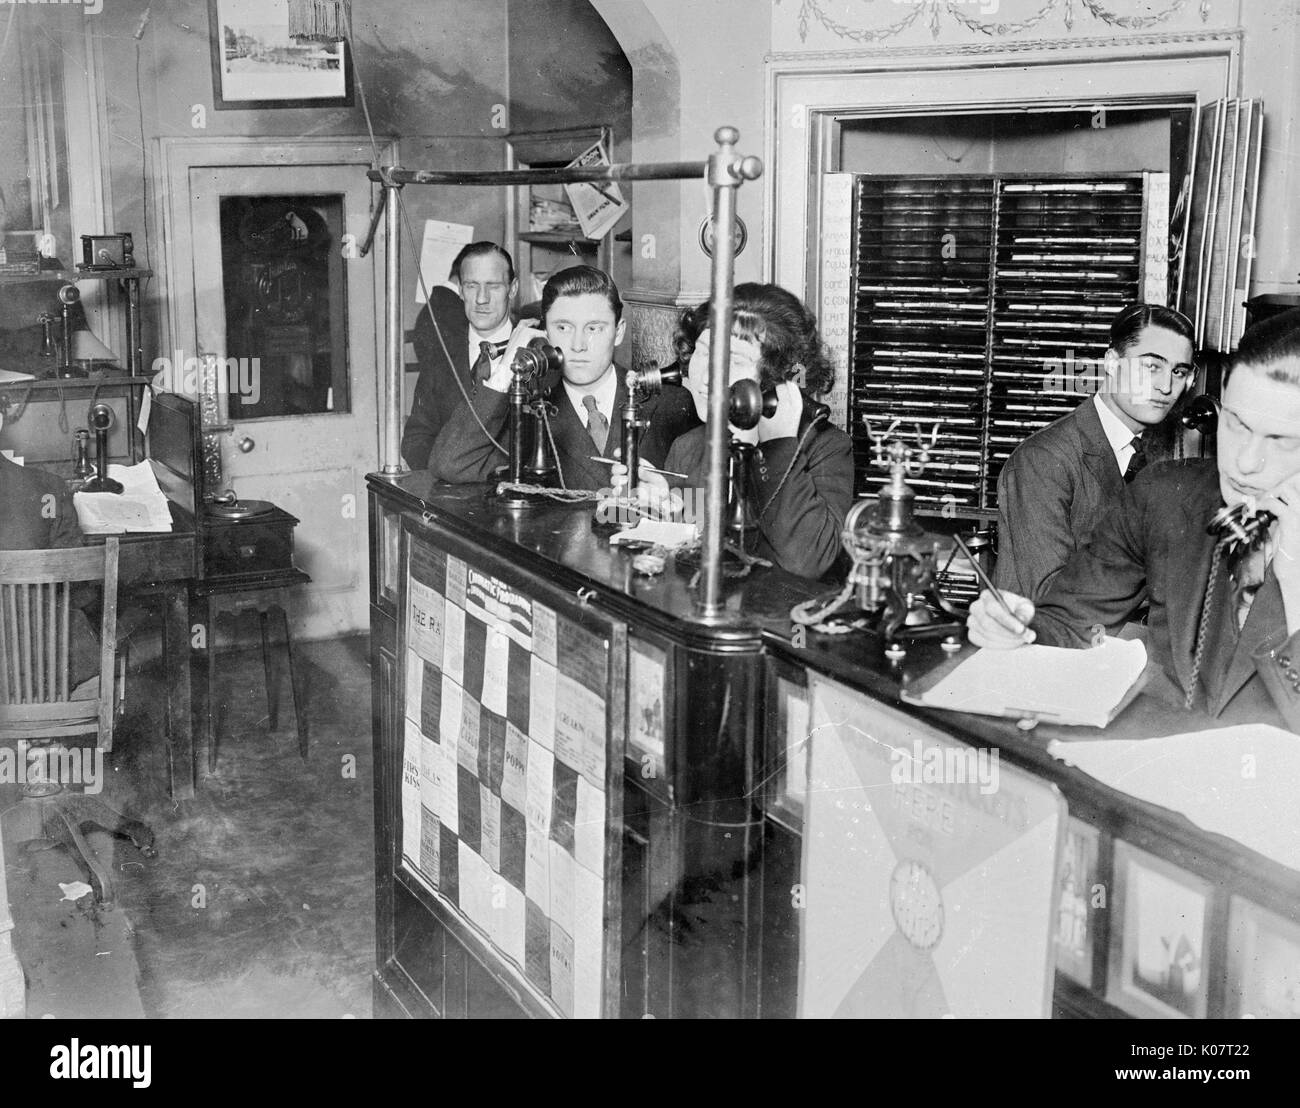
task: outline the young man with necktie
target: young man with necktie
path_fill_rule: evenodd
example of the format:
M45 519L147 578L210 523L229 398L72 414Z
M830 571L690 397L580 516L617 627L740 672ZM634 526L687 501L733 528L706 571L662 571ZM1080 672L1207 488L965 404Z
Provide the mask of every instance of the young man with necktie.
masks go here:
M985 591L972 607L967 629L972 643L1008 650L1033 641L1055 646L1088 647L1102 629L1114 635L1139 605L1149 602L1147 692L1185 707L1198 707L1228 722L1273 722L1278 715L1287 729L1300 732L1300 310L1288 311L1250 328L1234 355L1219 414L1216 459L1194 459L1151 466L1125 488L1116 507L1101 520L1089 544L1074 554L1038 603L1003 589L1012 617ZM1214 518L1225 506L1271 513L1255 542L1223 542Z
M604 271L585 265L559 271L546 282L540 303L542 331L530 320L521 321L485 383L444 426L432 447L428 467L435 478L454 483L485 482L509 459L495 444L509 450L508 397L515 351L540 337L560 350L564 362L562 376L546 388L550 432L565 488L597 490L611 486L610 466L594 461L593 456L612 459L621 445L621 410L627 399L625 372L614 363L614 351L624 334L623 306L617 286ZM681 387L667 386L640 409L651 422L641 441L641 455L652 465L661 465L674 436L696 422L690 398Z
M420 368L411 411L404 429L400 452L412 469L425 469L434 440L465 394L473 395L501 360L490 355L510 339L515 323L513 308L519 290L511 255L495 242L479 241L463 247L450 269L450 279L458 286L456 291L440 285L430 290L428 308L422 308L411 337Z
M1166 453L1156 433L1194 376L1192 323L1181 313L1158 305L1136 304L1127 307L1113 319L1099 390L1071 412L1026 439L1013 452L999 475L997 585L1034 600L1040 598L1073 552L1085 545L1103 514L1117 501L1123 489L1150 460L1160 460Z

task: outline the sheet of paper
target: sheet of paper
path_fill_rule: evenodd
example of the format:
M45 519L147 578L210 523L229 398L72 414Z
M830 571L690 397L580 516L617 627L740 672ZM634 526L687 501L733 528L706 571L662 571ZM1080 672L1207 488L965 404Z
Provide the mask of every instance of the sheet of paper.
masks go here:
M500 798L480 783L480 814L481 826L480 853L485 863L496 873L500 873Z
M646 542L666 547L671 549L692 544L697 536L696 526L691 523L658 520L642 519L634 527L613 533L610 538L610 545L619 545L631 542Z
M442 666L444 654L443 618L444 602L442 595L411 577L408 586L408 610L407 645L424 659L438 666Z
M585 236L595 240L609 232L629 207L616 183L604 181L597 184L582 182L567 184L564 187ZM569 167L582 168L609 166L610 162L602 144L597 142L573 160Z
M556 756L582 774L594 787L603 788L605 765L604 750L605 728L604 701L579 682L562 673L557 676L555 723Z
M527 771L527 795L524 813L528 827L542 836L549 837L553 803L554 755L539 744L533 743L529 751Z
M444 648L442 670L458 683L462 682L464 678L465 614L463 609L450 602L445 605L443 630Z
M172 524L167 499L159 487L151 465L148 460L132 466L108 465L108 476L122 483L123 493L74 493L74 503L82 531L87 534L111 534L127 532L171 532Z
M544 914L550 915L550 842L548 834L527 826L526 845L525 890L528 898L536 904Z
M1146 649L1140 641L1107 638L1100 647L1078 650L1032 645L1013 650L979 649L919 699L928 706L984 714L1038 716L1063 723L1104 727L1111 713L1145 669Z
M604 793L590 786L584 776L577 779L577 803L574 823L575 835L575 855L579 866L597 874L603 873L604 863L604 836L605 818Z
M1300 779L1300 736L1268 725L1245 725L1152 739L1127 741L1051 742L1048 752L1118 790L1182 814L1205 830L1221 834L1300 872L1300 806L1296 802L1296 786Z
M576 865L572 856L558 843L552 840L550 844L550 917L571 936L574 928L576 885Z
M426 302L425 288L431 289L437 285L452 287L448 277L451 266L461 248L473 240L473 226L437 220L427 219L425 223L421 250L420 267L423 282L416 278L415 300L418 305Z
M534 655L530 658L529 711L529 732L531 737L547 749L553 749L554 739L557 671L555 666Z
M501 717L506 715L508 677L509 639L505 633L493 626L489 626L486 633L483 672L482 704Z
M576 886L576 913L574 941L574 1014L576 1018L599 1018L601 1014L601 999L604 923L603 882L601 877L578 867Z
M404 735L401 802L402 808L402 853L418 868L420 856L421 795L420 772L420 747L422 736L418 727L407 719Z

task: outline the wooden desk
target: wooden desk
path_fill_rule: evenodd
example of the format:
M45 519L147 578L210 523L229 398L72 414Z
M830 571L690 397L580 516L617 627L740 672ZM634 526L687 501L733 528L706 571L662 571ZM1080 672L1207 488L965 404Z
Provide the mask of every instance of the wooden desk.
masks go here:
M128 533L120 536L119 598L158 599L162 609L162 648L167 700L167 731L170 795L174 800L191 799L196 794L191 691L191 642L190 587L197 576L197 542L193 517L172 502L173 531L168 533ZM86 543L102 542L102 536L89 536Z

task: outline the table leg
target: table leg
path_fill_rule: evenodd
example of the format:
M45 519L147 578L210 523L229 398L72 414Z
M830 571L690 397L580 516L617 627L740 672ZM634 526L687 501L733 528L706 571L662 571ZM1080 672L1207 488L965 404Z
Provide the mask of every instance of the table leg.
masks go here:
M171 795L173 800L192 799L195 795L195 765L191 693L190 610L188 583L170 584L165 592L163 628L164 662L168 690L167 705L167 732L171 778Z

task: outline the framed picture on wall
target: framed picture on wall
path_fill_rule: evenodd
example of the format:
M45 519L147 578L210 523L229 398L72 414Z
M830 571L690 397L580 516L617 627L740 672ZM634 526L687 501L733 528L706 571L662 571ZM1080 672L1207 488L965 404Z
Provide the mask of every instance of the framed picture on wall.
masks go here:
M210 25L214 107L219 110L351 106L353 102L352 61L345 42L299 41L289 35L288 0L208 0Z
M1116 900L1111 936L1110 976L1107 999L1132 1015L1160 1018L1204 1018L1207 1013L1208 987L1205 966L1210 890L1206 882L1178 866L1121 841L1114 848Z

